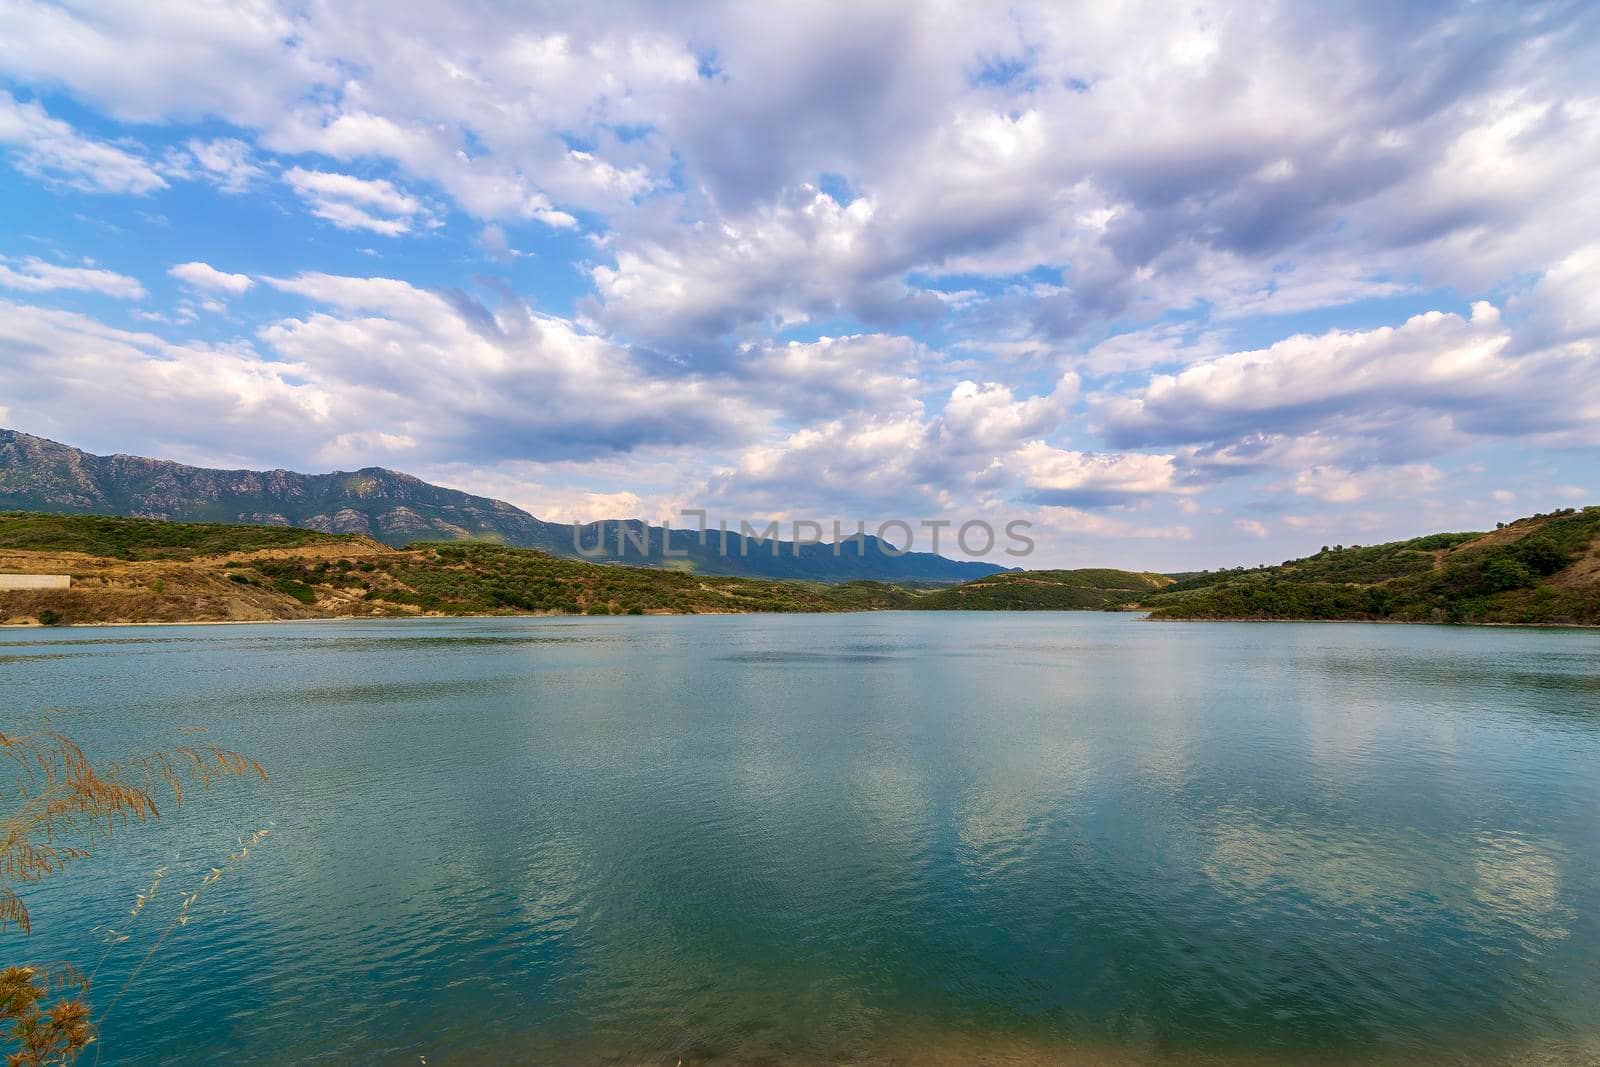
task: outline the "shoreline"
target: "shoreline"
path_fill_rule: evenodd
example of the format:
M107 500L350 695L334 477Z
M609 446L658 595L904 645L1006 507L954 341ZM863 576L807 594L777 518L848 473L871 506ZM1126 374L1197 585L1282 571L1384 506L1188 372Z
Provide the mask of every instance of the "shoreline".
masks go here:
M780 612L648 612L635 616L623 614L600 615L560 612L476 613L399 616L317 616L305 618L121 621L44 625L36 623L0 623L0 630L77 630L101 628L141 628L211 626L243 626L347 622L427 622L454 619L554 619L670 617L674 618L797 615L881 614L897 612L950 615L977 615L1142 614L1141 622L1190 624L1205 623L1380 625L1387 626L1427 626L1455 629L1491 628L1506 629L1600 630L1600 624L1481 622L1449 623L1414 620L1376 619L1208 618L1156 618L1146 610L1109 612L1099 609L1045 609L1034 611L991 609L924 611L902 608L855 608L836 611Z
M1158 623L1239 623L1262 624L1310 624L1432 626L1457 629L1478 628L1559 629L1600 630L1600 624L1591 623L1517 622L1504 622L1492 621L1455 623L1397 619L1332 619L1251 617L1221 618L1195 616L1158 618L1147 613L1143 621Z

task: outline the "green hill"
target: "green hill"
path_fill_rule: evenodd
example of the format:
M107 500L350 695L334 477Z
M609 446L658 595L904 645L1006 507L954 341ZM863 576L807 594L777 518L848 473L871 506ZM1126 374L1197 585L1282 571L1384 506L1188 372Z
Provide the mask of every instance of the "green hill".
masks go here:
M606 614L754 612L823 612L850 609L830 595L831 587L787 582L706 576L649 568L586 563L552 556L544 552L478 543L423 543L358 560L277 558L242 562L235 572L249 579L269 581L276 587L309 590L316 600L358 591L364 604L448 615L539 612Z
M357 543L356 536L327 534L299 528L229 524L176 523L150 519L13 512L0 512L0 549L40 552L72 552L125 560L183 559L211 555L320 544Z
M282 527L167 522L153 519L0 513L0 569L73 574L70 591L13 591L0 596L0 621L44 617L78 623L550 612L600 614L743 612L816 612L906 609L959 610L1060 610L1127 606L1171 579L1114 570L1006 572L961 587L926 590L866 579L835 584L711 575L568 559L540 551L474 541L420 542L396 549L362 537Z
M1192 575L1142 600L1157 619L1263 619L1356 620L1452 623L1600 624L1600 506L1526 517L1487 533L1440 534L1374 546L1338 546L1278 566Z
M152 519L0 513L0 570L72 574L72 589L0 593L0 622L50 617L65 622L191 621L441 614L589 613L596 614L890 610L1112 610L1143 606L1157 619L1285 619L1600 625L1600 506L1524 518L1492 532L1442 534L1372 546L1336 546L1280 566L1172 576L1107 569L1002 572L954 587L927 589L865 579L837 584L717 575L574 560L540 551L474 541L422 542L395 549L363 537L276 526L176 523Z
M925 610L1106 610L1134 606L1155 591L1170 585L1173 581L1165 575L1100 568L1095 569L1006 572L922 595L910 606Z
M71 574L73 587L63 590L19 590L0 593L0 621L46 620L66 623L232 621L337 617L549 613L609 614L845 611L898 606L913 595L881 583L862 582L833 585L696 574L663 569L583 562L539 551L477 542L418 543L396 550L367 538L282 527L181 523L131 518L0 513L0 572Z

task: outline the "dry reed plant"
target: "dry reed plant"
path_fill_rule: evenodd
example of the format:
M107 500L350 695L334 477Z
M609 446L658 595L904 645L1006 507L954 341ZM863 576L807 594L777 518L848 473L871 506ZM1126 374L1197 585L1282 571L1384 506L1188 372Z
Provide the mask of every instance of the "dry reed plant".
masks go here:
M115 830L161 817L156 797L170 790L173 807L184 804L187 786L205 788L220 779L256 774L265 782L268 776L258 762L215 745L182 746L96 767L78 745L46 718L23 733L0 733L0 754L15 768L15 786L0 813L0 932L14 926L24 933L32 932L31 914L16 887L61 873L69 863L89 857L98 843ZM9 1038L15 1047L6 1060L13 1067L36 1067L68 1063L95 1038L86 996L93 979L69 967L45 968L12 966L0 971L0 1023L10 1023ZM182 902L177 916L126 981L106 1012L113 1008L171 931L188 923L191 909L203 891L248 856L248 849L267 835L264 829L241 843L223 867L214 867ZM158 889L167 869L163 867L130 909L135 923ZM127 935L112 933L101 962Z
M88 1008L83 995L88 982L68 965L53 971L31 967L9 967L0 972L0 1021L12 1023L10 1036L18 1048L6 1057L10 1067L41 1067L68 1062L94 1038ZM59 998L43 1009L40 1004L53 994Z

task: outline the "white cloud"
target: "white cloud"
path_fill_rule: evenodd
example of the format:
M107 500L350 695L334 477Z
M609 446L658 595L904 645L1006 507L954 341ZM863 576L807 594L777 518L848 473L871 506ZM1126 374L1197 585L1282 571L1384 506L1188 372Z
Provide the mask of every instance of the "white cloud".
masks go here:
M935 411L908 389L892 388L893 403L836 406L831 416L823 407L802 409L816 420L742 448L733 464L711 476L701 495L752 511L777 514L801 511L814 515L841 509L855 515L883 518L909 514L951 514L964 508L993 509L1013 475L1006 464L1024 435L1046 432L1059 424L1076 390L1076 376L1066 375L1049 394L1020 397L1001 384L959 382L934 404Z
M166 182L148 163L135 154L114 145L83 136L66 123L50 117L37 102L22 102L0 89L0 145L12 145L18 169L28 175L85 192L142 195L167 186Z
M494 224L488 224L479 232L478 245L490 258L503 262L510 262L515 258L524 254L511 247L509 239L501 226Z
M1165 324L1117 334L1095 345L1074 362L1087 373L1094 375L1115 375L1157 367L1189 364L1222 354L1222 340L1218 333L1201 333L1197 336L1192 327L1184 324Z
M1073 372L1062 376L1050 393L1018 401L1007 386L996 383L981 384L963 380L952 390L942 409L939 428L941 439L947 446L965 451L981 451L993 454L1009 451L1020 442L1049 435L1059 428L1078 393L1079 379Z
M29 257L18 262L21 270L10 267L4 259L0 259L0 286L16 290L35 292L70 290L96 292L119 299L139 300L147 296L146 291L136 279L111 271L97 268L67 267L49 263L34 257Z
M1107 557L1110 565L1126 566L1128 551L1125 544L1128 540L1186 542L1194 538L1193 528L1185 523L1161 524L1134 521L1114 514L1085 510L1068 506L1052 506L1026 516L1033 525L1032 534L1049 550L1049 542L1061 542L1070 547L1074 541L1091 540L1111 545L1114 550ZM1068 558L1071 566L1084 566L1084 560L1074 551ZM1033 567L1042 565L1037 560L1028 560L1023 565ZM1103 547L1100 554L1107 555Z
M432 214L421 200L400 190L391 181L380 179L364 179L349 175L294 167L284 173L284 179L310 207L313 214L342 229L360 229L394 237L409 232L418 224L428 226L434 224Z
M381 418L389 431L458 448L468 455L569 454L716 439L737 430L746 416L726 402L725 386L697 378L660 379L647 375L627 350L581 331L565 320L532 313L522 302L508 299L494 312L463 295L427 292L395 279L346 277L306 273L288 279L264 278L265 283L332 309L272 323L260 330L260 341L334 390L348 390L349 402L370 406L366 413L352 416L353 426Z
M1435 490L1444 479L1443 472L1431 464L1412 463L1353 471L1329 465L1310 467L1296 472L1290 489L1294 494L1332 503L1351 503L1376 496L1414 500Z
M236 438L254 453L281 453L277 442L330 431L331 398L316 386L293 380L300 367L264 361L246 345L173 344L153 335L115 329L78 314L0 301L0 393L40 420L73 440L138 441L164 454L201 448L220 452L218 442Z
M1154 515L1094 515L1096 506L1174 513L1204 491L1336 503L1341 516L1381 525L1384 503L1447 487L1462 499L1491 500L1483 472L1438 474L1430 458L1507 436L1562 452L1545 480L1581 478L1581 462L1600 442L1600 323L1592 297L1600 271L1591 219L1600 216L1600 99L1582 7L1363 10L1264 6L1213 10L1013 3L1006 14L915 4L561 8L523 6L47 4L17 0L0 41L0 73L24 95L99 111L76 130L35 103L0 94L0 136L18 167L62 192L147 193L183 179L235 194L282 180L315 216L360 238L438 230L442 264L463 253L550 274L548 298L565 306L572 276L590 283L573 322L393 280L300 274L271 283L316 307L260 329L247 349L309 367L311 394L345 419L354 396L408 424L391 428L360 412L340 434L307 437L324 454L391 449L439 466L452 454L484 471L530 453L699 448L646 502L704 485L740 507L958 508L1056 494L1043 513L1096 516L1083 530L1176 530ZM528 220L571 231L535 246L541 259L517 259L505 232ZM8 260L8 286L65 289L64 277ZM632 466L605 487L553 486L552 501L631 491ZM194 266L186 283L222 295L250 282ZM442 416L431 426L409 401L407 389L435 390ZM466 263L429 281L468 286L478 265ZM81 267L80 287L133 289ZM1421 293L1442 311L1400 321ZM1310 311L1319 325L1315 336L1283 337ZM182 323L205 306L198 295L168 313Z
M814 341L746 347L739 352L730 371L746 384L750 403L782 410L787 416L805 419L832 417L848 411L869 410L881 413L920 408L921 374L934 360L929 351L909 338L880 334L858 334L840 337L822 337Z
M335 68L309 56L303 45L303 23L263 1L231 5L168 3L126 3L65 6L24 0L8 6L6 32L0 36L0 66L19 79L66 87L116 118L136 122L198 119L211 114L243 126L256 126L281 117L297 97L337 75Z
M1109 441L1122 445L1233 442L1264 434L1304 436L1327 430L1381 435L1380 454L1405 441L1434 450L1467 435L1584 436L1586 423L1600 410L1600 379L1594 375L1595 355L1590 345L1514 356L1510 351L1511 335L1493 305L1477 303L1468 319L1452 313L1431 312L1413 317L1401 326L1293 337L1261 350L1234 353L1200 362L1176 374L1157 374L1131 395L1104 398L1099 409Z
M409 464L428 464L443 456L500 459L512 454L557 458L702 444L754 431L728 397L728 383L654 379L641 372L627 352L513 301L494 313L390 280L304 275L269 283L317 302L322 308L263 327L256 342L238 341L225 345L175 344L151 335L113 329L84 316L0 302L0 394L27 410L50 411L70 440L104 440L113 433L144 442L225 440L268 461L315 467L370 459L373 450L403 448Z
M226 193L237 194L245 191L264 175L263 169L252 161L252 150L245 142L232 138L205 140L192 138L186 142L185 147L199 174L210 180Z
M1182 483L1182 475L1171 454L1111 453L1090 453L1055 448L1041 441L1033 441L1017 450L1014 463L1030 496L1042 503L1081 508L1136 503L1152 495L1184 493L1194 491Z
M247 275L223 272L203 262L195 261L172 266L168 271L169 275L197 289L208 290L238 296L248 290L253 283Z

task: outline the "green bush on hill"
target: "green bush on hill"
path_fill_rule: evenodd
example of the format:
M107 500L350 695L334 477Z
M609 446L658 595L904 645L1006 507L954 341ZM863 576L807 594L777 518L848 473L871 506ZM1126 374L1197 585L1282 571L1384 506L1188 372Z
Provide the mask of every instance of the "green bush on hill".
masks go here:
M1091 610L1114 609L1136 604L1155 591L1171 584L1171 579L1155 574L1098 568L1094 569L1006 572L922 595L908 606L923 610Z
M1144 599L1156 618L1265 619L1361 619L1423 622L1600 623L1600 596L1592 583L1556 580L1600 535L1600 508L1568 509L1507 524L1493 534L1443 534L1377 546L1324 549L1316 555L1279 566L1192 576Z
M0 512L0 549L54 552L74 552L114 559L134 560L181 559L273 548L292 548L313 544L351 542L354 538L292 527L168 522L164 520L85 515L60 515L23 512Z
M837 611L856 606L862 594L854 588L836 597L831 587L751 579L715 577L649 568L586 563L532 550L475 542L442 544L420 543L393 554L360 561L293 558L259 560L249 566L283 592L302 588L315 597L317 591L361 590L366 602L448 614L540 612L637 615L651 612L760 611Z

